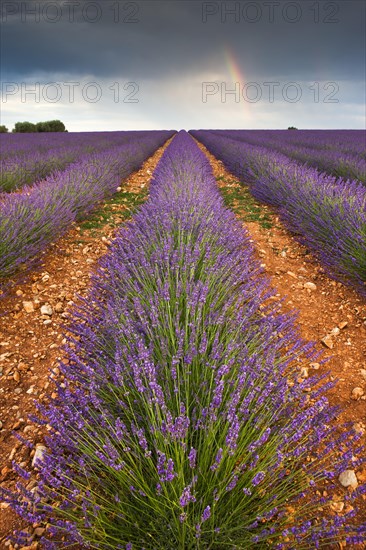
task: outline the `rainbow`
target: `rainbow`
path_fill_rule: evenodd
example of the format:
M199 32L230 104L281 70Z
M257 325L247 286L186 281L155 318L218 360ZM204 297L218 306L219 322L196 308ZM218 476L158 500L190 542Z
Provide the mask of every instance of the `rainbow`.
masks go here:
M243 122L243 116L245 120L245 124L248 124L251 115L250 111L242 98L242 91L245 84L245 77L233 51L227 45L223 47L225 65L231 81L227 83L233 86L232 87L238 83L240 88L240 103L236 104L237 106L237 113L239 116L238 123L240 128L240 123Z
M239 82L241 87L244 85L245 81L241 68L236 58L234 53L232 51L229 46L224 46L224 53L225 63L228 72L233 83Z

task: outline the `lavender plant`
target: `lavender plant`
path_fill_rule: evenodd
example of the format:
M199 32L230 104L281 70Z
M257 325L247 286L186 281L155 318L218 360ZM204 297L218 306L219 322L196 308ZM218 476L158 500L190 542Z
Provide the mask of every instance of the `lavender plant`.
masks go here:
M359 181L346 181L319 172L313 168L301 165L285 156L265 148L238 142L227 137L215 135L210 132L201 131L192 133L205 144L214 155L223 160L228 169L249 186L251 193L259 200L277 207L281 217L299 241L306 245L318 258L330 276L352 286L362 295L366 295L366 189Z
M329 408L323 394L326 384L315 377L300 380L300 370L314 355L313 347L299 339L292 317L279 314L268 299L271 292L253 253L249 240L232 212L225 209L206 158L186 133L180 132L164 154L155 172L149 200L143 205L131 223L122 228L94 278L91 295L75 310L68 351L69 363L60 365L66 380L58 388L58 397L47 406L39 406L41 422L51 425L47 452L38 463L39 479L36 487L18 484L18 494L1 489L2 495L28 522L47 522L48 530L42 541L44 549L67 548L75 544L87 548L114 549L178 549L319 548L344 537L355 542L361 540L366 528L350 526L351 511L343 516L330 514L319 520L319 508L327 510L330 497L317 497L316 489L324 483L330 495L338 475L358 451L351 446L352 435L349 429L338 436L330 426L336 411ZM30 474L15 466L26 481ZM19 533L19 542L26 543L26 533ZM346 449L342 455L333 451L338 447Z

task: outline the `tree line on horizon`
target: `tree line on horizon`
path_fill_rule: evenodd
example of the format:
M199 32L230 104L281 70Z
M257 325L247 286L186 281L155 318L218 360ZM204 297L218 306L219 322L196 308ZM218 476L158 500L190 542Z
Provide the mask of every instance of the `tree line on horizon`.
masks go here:
M26 133L49 132L67 132L66 128L63 122L59 120L52 120L43 122L33 123L27 121L15 123L14 130L13 128L12 133ZM9 132L8 128L4 125L0 125L0 133L7 133Z

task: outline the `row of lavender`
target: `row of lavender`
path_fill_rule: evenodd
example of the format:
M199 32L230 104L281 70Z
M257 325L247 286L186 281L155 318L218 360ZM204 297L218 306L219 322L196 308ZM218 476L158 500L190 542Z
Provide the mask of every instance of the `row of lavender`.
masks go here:
M67 145L72 145L76 146L82 142L93 147L99 141L109 142L118 136L123 137L136 136L142 133L142 131L119 131L117 132L70 132L22 133L0 134L0 159L10 158L12 156L20 156L29 155L37 151L46 152L52 149L57 149Z
M316 255L331 276L355 287L362 294L366 296L366 188L357 181L346 181L320 172L313 168L301 165L285 156L269 149L234 140L226 136L221 136L209 131L191 132L218 158L222 159L229 170L249 186L250 191L259 200L279 208L280 215L291 231L295 233L298 239Z
M245 133L249 136L260 137L266 135L274 141L277 138L290 145L297 145L319 150L328 150L333 149L343 153L349 154L353 156L366 159L366 137L365 130L298 130L294 131L282 130L237 130L241 133Z
M112 195L120 184L121 180L139 167L143 162L149 156L172 135L172 131L152 131L132 136L128 142L122 145L117 145L105 151L89 155L71 164L63 171L56 172L44 180L22 192L0 195L0 290L7 285L7 279L19 270L29 266L40 259L40 255L48 245L66 231L72 222L85 218L96 205L105 198Z
M133 139L145 139L150 132L140 132L114 132L92 133L50 133L44 138L45 134L28 134L26 140L22 134L3 135L0 139L0 146L4 148L0 162L0 192L10 192L34 183L45 178L53 173L63 169L74 161L82 158L86 161L89 155L129 143Z
M366 185L366 132L362 130L312 131L254 130L234 130L230 131L214 131L218 135L222 135L254 145L262 146L281 153L300 162L339 177L352 180L357 179Z
M49 529L41 542L45 550L63 548L76 543L86 548L152 550L249 548L306 549L330 545L341 537L356 543L362 541L366 526L352 527L352 508L342 516L327 513L330 497L320 497L318 489L324 483L330 496L339 474L353 459L352 468L359 465L354 435L346 430L338 438L329 426L337 413L326 404L321 380L314 377L300 380L300 369L315 357L312 347L299 339L292 318L280 314L267 300L271 293L258 263L254 259L249 239L232 212L226 210L207 160L189 135L181 131L165 152L155 172L150 197L131 223L122 228L94 278L90 297L74 312L68 364L60 364L66 380L58 388L58 396L49 406L40 406L41 422L49 425L48 449L37 462L40 477L36 488L23 468L13 465L24 479L15 495L1 488L2 495L29 523L47 523ZM26 533L19 534L19 544L29 544ZM345 500L366 491L363 486ZM309 400L309 388L315 389Z

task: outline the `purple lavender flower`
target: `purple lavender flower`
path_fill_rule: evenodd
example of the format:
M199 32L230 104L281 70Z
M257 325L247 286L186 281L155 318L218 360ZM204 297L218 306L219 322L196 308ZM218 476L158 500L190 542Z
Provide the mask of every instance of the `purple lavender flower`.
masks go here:
M265 477L265 472L261 471L257 473L252 480L252 485L256 486L260 484L263 480Z
M174 462L171 458L167 459L165 454L158 451L158 458L157 469L159 476L160 482L169 482L173 480L176 475L174 471Z
M179 504L183 507L187 506L190 502L196 502L196 498L191 492L191 487L190 485L186 487L185 487L179 499Z
M208 520L211 516L211 509L209 505L204 509L204 510L201 517L201 521L202 523Z
M231 479L229 483L226 487L226 491L229 492L233 490L236 486L238 482L238 476L236 475L234 475L232 479Z
M197 451L192 447L189 453L189 462L190 466L192 469L195 468L196 464Z
M213 471L217 469L221 461L223 453L223 449L221 447L217 452L215 459L214 465L213 463L211 466L211 470Z

